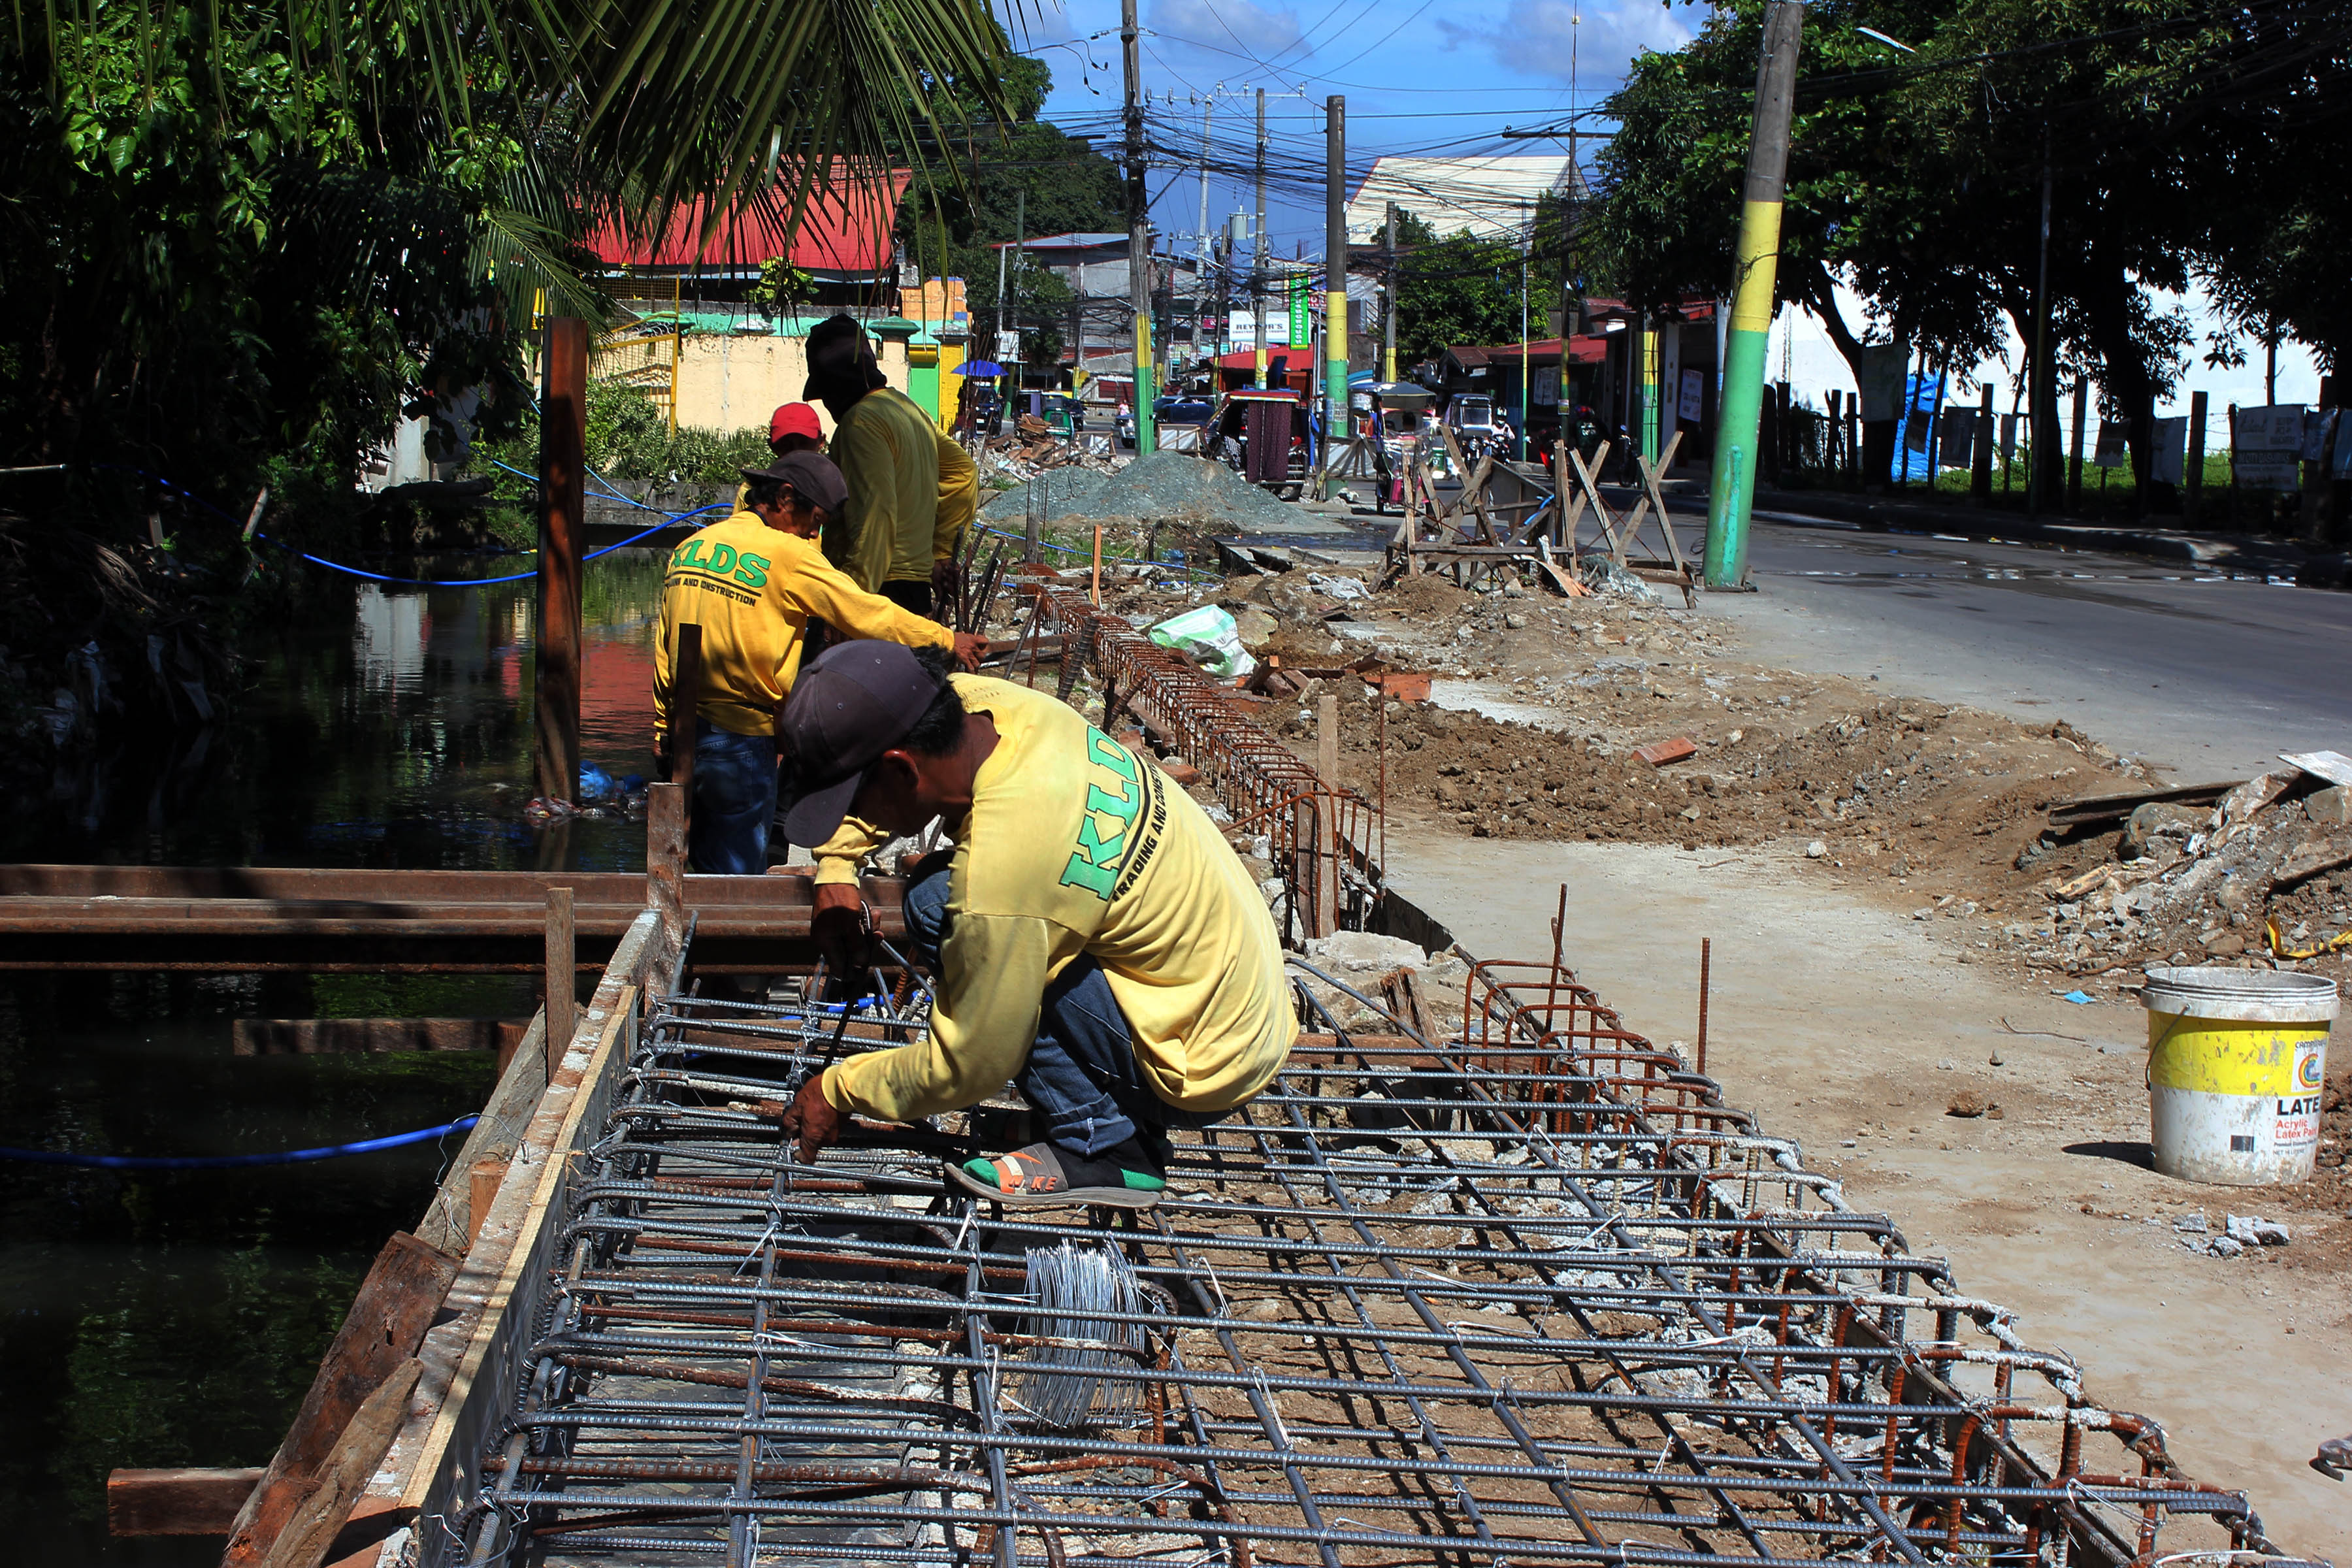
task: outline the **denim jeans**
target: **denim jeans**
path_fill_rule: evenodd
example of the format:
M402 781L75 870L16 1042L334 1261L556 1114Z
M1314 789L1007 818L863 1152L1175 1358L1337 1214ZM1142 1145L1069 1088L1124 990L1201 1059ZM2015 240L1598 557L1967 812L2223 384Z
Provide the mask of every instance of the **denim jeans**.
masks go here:
M1013 1082L1041 1119L1050 1142L1092 1156L1134 1136L1164 1163L1170 1147L1165 1131L1171 1127L1201 1128L1223 1121L1230 1111L1192 1111L1169 1105L1142 1080L1135 1058L1131 1032L1098 963L1081 953L1047 984L1042 997L1036 1037ZM916 867L904 898L907 929L917 958L937 974L940 951L952 926L948 904L951 850L929 855Z
M695 740L693 794L688 826L688 865L695 872L761 875L768 869L767 847L770 824L776 806L777 752L774 736L743 736L698 719Z

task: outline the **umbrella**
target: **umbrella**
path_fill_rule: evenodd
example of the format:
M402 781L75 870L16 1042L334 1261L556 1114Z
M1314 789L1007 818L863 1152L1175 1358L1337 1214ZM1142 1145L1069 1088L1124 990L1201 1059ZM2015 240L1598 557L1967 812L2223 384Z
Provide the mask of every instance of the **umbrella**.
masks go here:
M991 378L999 377L1005 374L1003 367L996 363L982 360L963 362L955 367L955 374L963 375Z

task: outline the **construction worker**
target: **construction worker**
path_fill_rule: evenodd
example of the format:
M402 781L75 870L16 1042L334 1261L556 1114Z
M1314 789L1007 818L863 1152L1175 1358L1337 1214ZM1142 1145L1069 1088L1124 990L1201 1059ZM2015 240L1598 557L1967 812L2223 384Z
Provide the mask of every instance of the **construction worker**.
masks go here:
M1087 1203L1148 1207L1165 1188L1171 1128L1213 1124L1262 1090L1282 1067L1297 1032L1275 925L1252 878L1201 806L1141 758L1048 694L998 679L952 673L935 649L856 641L830 647L803 673L780 721L803 792L786 819L793 841L820 841L816 922L819 943L838 950L861 930L856 854L940 818L956 844L914 868L904 900L908 936L936 980L928 1039L839 1061L804 1082L782 1121L807 1157L836 1139L847 1114L901 1123L974 1105L1013 1079L1037 1115L1045 1137L1021 1149L947 1167L946 1176L970 1192L1015 1206Z
M845 510L825 531L824 554L862 586L920 616L950 598L965 531L976 515L979 480L971 458L905 395L888 387L856 320L839 314L813 328L808 340L809 377L803 395L821 401L836 423L830 453L841 468L849 493Z
M656 751L667 764L677 741L667 732L678 627L692 623L701 627L701 675L693 698L693 796L689 811L688 859L696 871L753 874L766 871L769 826L777 800L777 712L798 671L806 624L815 616L856 637L947 649L973 669L984 639L960 636L862 590L825 561L814 542L824 522L844 506L844 484L835 466L820 453L803 451L782 456L768 468L741 470L749 494L734 514L697 532L673 553L667 571L659 615L654 685Z

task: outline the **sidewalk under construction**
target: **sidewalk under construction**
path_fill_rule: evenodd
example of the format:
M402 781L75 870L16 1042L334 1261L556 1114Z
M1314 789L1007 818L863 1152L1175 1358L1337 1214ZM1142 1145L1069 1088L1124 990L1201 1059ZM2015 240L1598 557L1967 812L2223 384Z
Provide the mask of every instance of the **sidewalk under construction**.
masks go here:
M365 1407L327 1446L357 1454L331 1562L457 1563L1326 1564L1866 1561L2088 1563L2284 1562L2244 1496L2181 1475L2154 1419L2099 1407L2067 1356L2033 1349L1885 1216L1851 1211L1835 1182L1723 1098L1698 1065L1628 1030L1566 962L1475 961L1458 997L1423 996L1406 970L1360 992L1294 958L1302 1037L1285 1074L1225 1123L1179 1138L1168 1196L1150 1211L1006 1208L944 1184L940 1164L1018 1141L1025 1110L1010 1099L913 1128L856 1123L813 1164L798 1161L775 1120L806 1076L842 1056L917 1040L928 1026L922 979L887 950L875 1000L823 1004L803 936L782 937L768 1001L705 995L740 959L697 938L673 789L662 786L646 897L571 1040L546 1051L545 1091L504 1118L502 1164L463 1156L426 1240L459 1252L390 1361L382 1437L354 1449ZM1045 589L1038 607L1109 687L1105 721L1128 713L1200 772L1245 833L1267 832L1286 886L1276 917L1294 936L1408 920L1381 885L1373 812L1226 702L1201 675L1071 593ZM249 1504L230 1561L277 1560Z

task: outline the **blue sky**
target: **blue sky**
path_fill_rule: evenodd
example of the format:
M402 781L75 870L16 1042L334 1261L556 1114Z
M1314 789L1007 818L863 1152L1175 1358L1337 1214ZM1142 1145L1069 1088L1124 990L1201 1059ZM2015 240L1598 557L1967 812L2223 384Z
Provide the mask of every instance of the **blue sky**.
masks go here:
M1698 7L1644 0L1350 0L1282 5L1271 0L1140 0L1143 82L1152 110L1187 147L1198 145L1202 98L1213 94L1211 139L1228 157L1250 158L1256 87L1267 88L1271 163L1305 174L1321 166L1324 98L1336 92L1347 98L1349 168L1359 174L1375 153L1562 153L1566 141L1501 141L1502 128L1549 126L1611 92L1639 49L1678 47L1705 17ZM1118 0L1076 0L1033 12L1013 26L1015 47L1049 65L1055 79L1045 117L1116 152L1121 92ZM1278 182L1269 199L1269 230L1276 254L1320 253L1324 228L1319 199L1306 190L1282 191ZM1197 176L1155 168L1150 176L1155 221L1163 232L1190 234L1200 226ZM1246 176L1211 173L1211 226L1253 203Z

